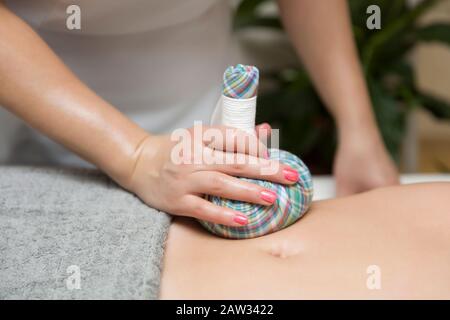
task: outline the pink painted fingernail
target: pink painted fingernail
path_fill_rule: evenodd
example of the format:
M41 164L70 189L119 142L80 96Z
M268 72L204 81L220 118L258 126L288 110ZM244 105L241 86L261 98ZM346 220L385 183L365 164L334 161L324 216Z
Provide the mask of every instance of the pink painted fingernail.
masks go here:
M273 204L277 198L277 197L276 193L270 190L263 190L265 191L261 191L260 196L261 194L261 199L262 199L267 202L271 204Z
M264 158L268 160L269 159L269 155L267 150L265 150L263 154Z
M290 181L294 182L298 181L299 177L299 175L297 171L292 169L284 169L283 172L285 178Z
M248 218L246 216L240 215L235 215L233 219L233 221L241 225L245 225L248 224Z

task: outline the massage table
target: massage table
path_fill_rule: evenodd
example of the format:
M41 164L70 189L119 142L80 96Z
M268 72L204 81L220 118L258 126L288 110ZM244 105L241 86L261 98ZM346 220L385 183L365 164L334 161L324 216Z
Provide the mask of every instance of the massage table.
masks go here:
M157 299L159 290L164 246L171 220L167 214L148 207L136 197L120 188L107 177L95 170L83 169L65 169L34 167L0 166L0 299ZM330 176L314 176L315 200L334 197L334 182ZM404 183L432 181L450 181L450 174L437 175L403 175L401 179Z

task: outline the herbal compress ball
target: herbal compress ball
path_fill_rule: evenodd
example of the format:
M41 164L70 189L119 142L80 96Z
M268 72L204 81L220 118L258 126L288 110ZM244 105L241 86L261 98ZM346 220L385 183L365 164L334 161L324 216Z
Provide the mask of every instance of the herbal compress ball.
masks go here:
M225 238L240 239L252 238L257 237L278 231L292 224L302 217L308 210L312 200L313 194L313 188L311 176L309 171L305 164L296 156L286 151L270 149L269 154L271 159L278 160L283 163L287 164L299 172L299 179L296 184L288 186L261 180L242 178L241 179L260 185L277 193L277 200L271 206L266 206L226 199L214 196L208 196L207 199L217 205L230 208L244 213L248 218L249 222L246 226L232 227L203 221L199 221L206 229L212 233Z
M311 175L305 164L296 156L283 150L271 149L269 153L270 158L288 165L299 172L299 181L293 185L283 185L266 181L243 178L241 179L258 184L277 193L277 199L271 206L266 206L254 204L212 196L207 196L208 200L217 205L230 208L244 213L248 218L249 222L246 226L231 227L199 220L203 227L212 233L225 238L239 239L252 238L278 231L292 224L304 215L309 208L313 195L313 189ZM230 67L225 71L223 81L222 112L222 124L230 125L254 133L254 126L256 107L256 98L259 76L259 70L253 66L245 66L240 64L235 67Z

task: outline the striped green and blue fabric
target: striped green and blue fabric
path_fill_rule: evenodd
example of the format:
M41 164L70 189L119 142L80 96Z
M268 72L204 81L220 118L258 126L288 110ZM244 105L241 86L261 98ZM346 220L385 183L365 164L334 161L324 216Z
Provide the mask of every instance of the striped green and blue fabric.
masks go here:
M237 65L228 67L224 73L223 78L223 84L222 91L224 95L230 98L241 99L247 99L256 96L259 80L259 70L254 66L248 66L239 64Z
M270 149L269 154L271 159L279 160L281 162L287 164L299 172L299 180L296 184L289 186L279 184L261 180L242 178L241 179L260 185L277 193L277 199L273 205L269 206L265 206L221 198L214 196L207 196L208 200L217 205L226 207L243 212L248 218L249 222L246 226L233 227L202 221L199 222L210 232L221 237L236 239L245 239L258 237L284 229L302 217L307 211L312 201L313 193L313 187L311 175L309 170L303 162L296 156L286 151L275 149Z

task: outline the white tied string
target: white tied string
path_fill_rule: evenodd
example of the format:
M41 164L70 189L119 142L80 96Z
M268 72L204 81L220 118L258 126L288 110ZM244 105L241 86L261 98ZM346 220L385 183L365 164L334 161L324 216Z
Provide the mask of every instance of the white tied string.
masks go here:
M222 125L233 127L244 131L251 134L255 134L256 101L257 97L255 96L251 98L245 99L238 99L232 98L222 95L221 100L222 110L222 114L221 121Z

